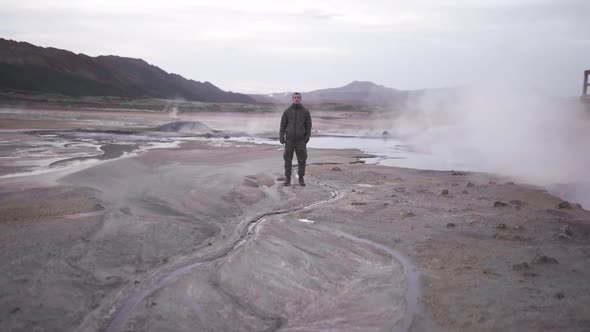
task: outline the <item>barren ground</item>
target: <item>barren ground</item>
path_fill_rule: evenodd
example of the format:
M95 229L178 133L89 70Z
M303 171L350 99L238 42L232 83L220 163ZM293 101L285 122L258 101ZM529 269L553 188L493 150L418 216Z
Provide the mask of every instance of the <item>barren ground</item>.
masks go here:
M413 170L356 163L359 150L310 150L307 186L281 186L282 152L275 146L228 143L219 146L204 140L186 142L175 148L152 149L134 156L67 170L26 176L0 178L0 331L225 331L245 330L326 331L590 331L590 213L573 204L567 207L543 190L487 174ZM39 139L17 128L81 128L66 111L64 117L7 115L0 138L22 142ZM124 121L138 127L167 122L167 118L129 115ZM86 126L100 120L101 115L78 114ZM0 175L15 172L3 163ZM261 121L276 122L270 115Z

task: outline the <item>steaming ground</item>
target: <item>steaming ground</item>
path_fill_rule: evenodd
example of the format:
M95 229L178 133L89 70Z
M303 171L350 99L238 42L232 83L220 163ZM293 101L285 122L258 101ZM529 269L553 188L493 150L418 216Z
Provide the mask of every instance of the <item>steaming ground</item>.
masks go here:
M154 114L123 114L109 125L79 130L80 122L63 121L59 112L54 120L46 114L10 118L13 128L49 129L45 132L4 131L1 135L5 163L17 168L2 168L5 175L49 166L48 159L84 158L114 153L100 161L83 160L84 167L68 164L51 172L0 178L0 329L18 331L45 330L54 331L141 330L158 331L281 330L300 331L338 330L355 331L407 330L414 331L581 331L590 329L590 263L590 213L534 187L482 173L416 170L358 163L359 150L311 149L306 187L281 187L282 160L279 146L185 137L183 144L166 146L176 136L152 130L171 120ZM316 129L341 132L349 126L347 121L318 119ZM85 127L111 115L80 113ZM258 123L279 123L268 114L260 116ZM67 149L66 140L81 141ZM126 146L119 149L101 148L115 144Z
M590 141L590 104L582 102L578 99L553 99L534 91L503 81L483 87L472 87L459 90L456 95L428 93L408 105L410 111L403 113L393 121L390 132L406 137L406 143L412 145L419 151L438 155L438 159L449 160L460 160L474 170L510 176L516 180L549 188L553 193L562 195L569 199L590 207L590 156L587 152Z

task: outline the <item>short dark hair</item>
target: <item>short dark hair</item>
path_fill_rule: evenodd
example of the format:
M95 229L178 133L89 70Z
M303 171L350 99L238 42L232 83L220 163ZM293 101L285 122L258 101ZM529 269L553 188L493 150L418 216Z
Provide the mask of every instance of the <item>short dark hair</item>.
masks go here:
M292 97L296 95L299 95L301 98L301 93L298 92L294 92L292 95Z

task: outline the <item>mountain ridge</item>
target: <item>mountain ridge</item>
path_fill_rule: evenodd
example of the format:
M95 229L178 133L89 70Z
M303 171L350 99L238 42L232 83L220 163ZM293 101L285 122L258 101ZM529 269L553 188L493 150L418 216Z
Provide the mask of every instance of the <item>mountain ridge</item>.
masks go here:
M178 74L168 72L139 58L132 58L113 55L102 55L94 57L52 47L41 47L29 43L0 38L0 89L20 91L33 91L43 93L55 93L73 96L111 96L131 98L148 98L181 99L190 101L256 103L254 99L244 94L224 91L208 81L202 82L185 78Z
M365 105L389 105L403 103L407 98L411 91L398 90L381 85L368 81L360 81L356 80L341 87L319 89L306 92L301 92L305 103L312 104L342 104ZM259 94L250 94L258 103L290 103L292 92L282 92L280 93L273 93L265 95Z

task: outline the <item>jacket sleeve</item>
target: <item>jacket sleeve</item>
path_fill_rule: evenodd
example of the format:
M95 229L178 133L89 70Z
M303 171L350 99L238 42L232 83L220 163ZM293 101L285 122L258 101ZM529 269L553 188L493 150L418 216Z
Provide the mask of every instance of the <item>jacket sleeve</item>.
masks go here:
M287 124L287 112L285 111L282 116L280 125L279 140L282 143L286 142L285 141L285 135Z
M307 143L310 139L311 135L312 123L311 117L309 112L306 112L306 115L304 123L305 129L305 143Z

